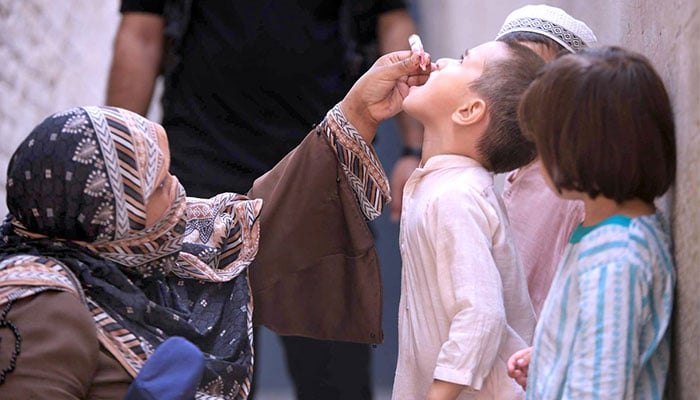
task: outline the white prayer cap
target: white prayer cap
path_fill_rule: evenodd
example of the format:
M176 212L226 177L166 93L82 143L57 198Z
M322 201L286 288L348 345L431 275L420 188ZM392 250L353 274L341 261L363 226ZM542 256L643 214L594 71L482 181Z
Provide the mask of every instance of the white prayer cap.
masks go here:
M583 22L574 18L561 9L556 7L540 4L542 5L528 5L515 10L508 15L495 40L497 40L510 32L530 32L540 34L548 37L560 44L569 51L574 53L592 45L598 40L590 28Z

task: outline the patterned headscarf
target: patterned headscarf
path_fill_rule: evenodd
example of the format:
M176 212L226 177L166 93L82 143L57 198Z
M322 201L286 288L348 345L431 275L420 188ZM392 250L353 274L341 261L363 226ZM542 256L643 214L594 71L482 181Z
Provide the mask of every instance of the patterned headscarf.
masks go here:
M63 290L75 293L83 300L94 317L100 341L134 377L157 346L170 336L183 336L199 346L205 354L206 368L197 398L246 399L252 370L252 300L246 269L256 254L259 232L258 217L262 203L233 193L222 194L210 199L186 198L184 189L179 184L176 199L157 222L146 227L146 205L149 197L157 187L159 172L167 161L159 145L155 124L130 111L107 107L82 107L51 115L35 128L15 152L8 167L7 200L10 213L2 229L0 247L0 305L47 290ZM26 284L26 275L31 277L31 284ZM20 285L18 276L25 277Z

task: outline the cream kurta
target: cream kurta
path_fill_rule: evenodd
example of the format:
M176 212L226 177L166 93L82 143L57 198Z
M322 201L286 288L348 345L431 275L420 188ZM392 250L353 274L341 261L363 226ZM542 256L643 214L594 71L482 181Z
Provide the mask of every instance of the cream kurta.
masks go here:
M424 167L416 170L405 185L400 236L402 263L402 286L399 313L399 354L392 398L396 400L424 399L433 378L469 386L473 389L463 391L458 399L510 399L522 397L523 392L507 374L506 361L512 353L530 344L535 324L534 312L528 295L526 281L511 238L504 210L493 185L493 175L472 159L456 155L441 155L430 158Z

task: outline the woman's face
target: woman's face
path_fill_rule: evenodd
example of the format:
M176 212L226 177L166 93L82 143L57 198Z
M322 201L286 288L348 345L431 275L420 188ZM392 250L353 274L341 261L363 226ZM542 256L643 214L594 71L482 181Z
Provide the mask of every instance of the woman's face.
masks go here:
M157 132L158 146L162 152L164 161L158 173L156 187L146 202L146 227L152 226L162 218L167 210L174 204L177 195L178 181L176 177L169 173L170 159L170 154L166 132L160 124L153 123Z

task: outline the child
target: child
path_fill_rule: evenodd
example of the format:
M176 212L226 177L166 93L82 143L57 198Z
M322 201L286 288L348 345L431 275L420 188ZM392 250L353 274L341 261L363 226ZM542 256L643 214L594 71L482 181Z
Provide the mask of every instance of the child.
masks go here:
M542 167L540 160L536 160L508 174L504 183L503 200L511 225L514 241L523 265L530 295L536 315L539 315L567 241L574 229L583 219L583 205L581 201L563 199L557 196L548 189L540 171ZM546 5L528 5L515 10L508 15L496 38L503 41L514 40L531 48L548 62L563 53L574 53L594 44L597 39L589 27L584 23L572 17L559 8Z
M552 62L526 92L518 110L523 131L535 141L544 166L543 172L550 187L562 198L583 200L585 207L585 219L572 235L544 305L531 348L516 353L509 359L509 374L526 387L528 399L639 398L662 398L670 353L669 330L675 277L670 234L660 213L655 213L654 198L663 194L673 182L675 171L674 125L670 103L662 81L645 57L617 47L605 47L565 56Z
M493 173L509 171L531 161L535 153L534 145L522 137L517 123L516 108L520 96L542 66L544 61L529 49L516 43L490 42L466 51L461 60L440 59L424 86L411 88L403 103L404 110L424 125L421 163L406 183L400 223L400 244L402 259L402 277L399 320L399 352L392 398L398 400L415 399L512 399L522 395L522 391L507 375L506 361L514 346L525 346L531 341L535 320L521 266L511 239L504 210L494 187Z

